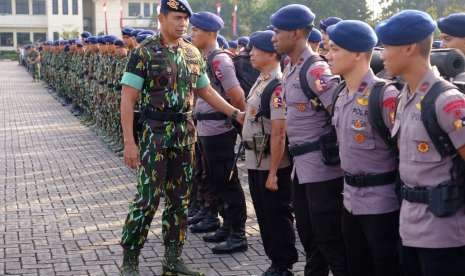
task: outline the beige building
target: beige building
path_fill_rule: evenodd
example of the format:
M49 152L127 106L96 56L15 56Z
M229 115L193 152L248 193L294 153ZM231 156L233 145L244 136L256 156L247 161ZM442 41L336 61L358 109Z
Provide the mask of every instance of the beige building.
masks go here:
M73 37L85 30L95 34L102 34L106 33L120 35L121 26L126 26L155 29L157 25L156 15L159 0L0 0L0 50L12 50L21 45L33 42Z

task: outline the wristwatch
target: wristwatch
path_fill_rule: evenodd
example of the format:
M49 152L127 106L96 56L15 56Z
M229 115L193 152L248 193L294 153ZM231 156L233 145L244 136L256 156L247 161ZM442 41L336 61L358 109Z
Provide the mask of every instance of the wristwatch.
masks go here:
M239 113L239 112L236 108L231 115L231 119L236 120Z

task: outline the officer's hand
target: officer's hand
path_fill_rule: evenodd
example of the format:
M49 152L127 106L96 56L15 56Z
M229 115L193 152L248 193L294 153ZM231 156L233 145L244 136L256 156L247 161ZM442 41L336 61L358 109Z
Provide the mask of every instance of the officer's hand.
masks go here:
M244 124L245 116L245 112L239 112L237 116L236 121L242 125Z
M133 144L129 144L124 146L124 153L123 151L124 160L125 164L132 169L137 169L140 164L139 154L139 150L137 145L134 142Z
M277 183L278 179L276 175L274 174L269 174L267 180L265 187L269 190L269 191L274 192L278 191L278 185Z

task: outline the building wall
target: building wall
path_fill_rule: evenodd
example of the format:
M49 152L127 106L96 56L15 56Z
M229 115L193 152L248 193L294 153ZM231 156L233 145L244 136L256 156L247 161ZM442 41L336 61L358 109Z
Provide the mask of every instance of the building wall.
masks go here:
M72 0L68 0L68 14L64 15L62 10L63 0L58 0L58 14L56 15L52 13L52 0L47 0L47 5L48 39L53 39L53 33L57 31L60 35L60 38L63 38L63 33L75 32L79 34L83 31L83 9L82 0L78 0L78 11L77 15L73 15L72 10Z

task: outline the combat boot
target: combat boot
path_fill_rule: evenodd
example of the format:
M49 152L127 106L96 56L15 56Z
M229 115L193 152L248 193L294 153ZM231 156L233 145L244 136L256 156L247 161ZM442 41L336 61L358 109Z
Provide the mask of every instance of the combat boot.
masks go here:
M121 269L121 276L139 276L139 267L138 269L139 263L139 258L140 250L130 250L124 249L123 263Z
M226 241L226 240L229 236L231 231L230 226L226 223L224 221L223 225L214 232L203 236L203 240L206 242L215 243L220 243Z
M206 216L199 222L190 226L189 229L192 233L206 233L210 232L215 231L220 227L220 221L217 214L215 214L209 211L207 211Z
M205 217L207 213L207 209L205 207L201 207L199 211L193 216L189 218L188 219L188 223L189 225L198 223L199 222Z
M247 240L245 236L245 231L233 231L225 241L220 243L216 246L212 248L213 255L214 254L229 254L239 252L243 252L247 250L248 248Z
M204 274L202 273L190 270L184 263L181 257L181 251L179 247L173 245L168 247L164 250L166 250L164 259L162 261L162 269L163 271L162 276L204 276Z

